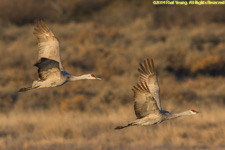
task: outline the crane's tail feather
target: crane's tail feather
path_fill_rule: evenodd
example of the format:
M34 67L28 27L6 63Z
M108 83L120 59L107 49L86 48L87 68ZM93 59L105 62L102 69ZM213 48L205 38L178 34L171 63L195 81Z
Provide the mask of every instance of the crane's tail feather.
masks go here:
M136 125L132 123L127 124L129 125L119 126L115 127L117 128L113 128L115 129L118 130L116 129L121 129L131 126Z
M22 88L17 91L19 92L23 92L34 89L38 88L39 86L35 87L32 87Z

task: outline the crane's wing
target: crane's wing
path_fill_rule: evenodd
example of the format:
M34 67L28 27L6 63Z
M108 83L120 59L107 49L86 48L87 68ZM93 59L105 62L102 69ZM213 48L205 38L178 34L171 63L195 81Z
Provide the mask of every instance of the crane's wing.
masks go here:
M64 71L61 61L60 54L60 45L58 41L52 32L43 21L39 21L34 29L34 35L37 37L38 41L38 50L39 48L38 56L38 60L42 58L46 58L54 60L58 62L59 62L59 66L61 71Z
M154 98L149 90L149 88L146 82L141 82L134 86L132 90L134 93L134 102L135 100L134 107L135 113L137 117L137 118L141 118L146 116L150 114L160 113L158 112L160 112L158 107Z
M160 97L160 89L157 78L156 71L155 71L153 59L149 58L147 59L145 59L141 64L140 62L140 67L138 68L139 74L140 72L139 77L139 82L147 82L147 84L151 93L152 93L152 95L156 101L157 103L158 108L161 110L162 110L161 106Z
M59 66L59 62L57 62L57 61L46 58L41 58L38 62L33 65L37 67L38 67L38 71L39 79L42 80L46 80L47 78L51 78L51 76L52 76L56 77L54 76L60 77L62 76Z

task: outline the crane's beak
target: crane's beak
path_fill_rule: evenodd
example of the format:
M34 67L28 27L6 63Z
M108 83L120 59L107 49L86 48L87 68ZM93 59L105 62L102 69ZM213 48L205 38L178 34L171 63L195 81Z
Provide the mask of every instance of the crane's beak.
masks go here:
M90 74L92 78L90 79L94 79L101 80L103 79L99 78L96 77L92 74Z
M191 111L197 114L197 113L201 113L200 112L192 109Z

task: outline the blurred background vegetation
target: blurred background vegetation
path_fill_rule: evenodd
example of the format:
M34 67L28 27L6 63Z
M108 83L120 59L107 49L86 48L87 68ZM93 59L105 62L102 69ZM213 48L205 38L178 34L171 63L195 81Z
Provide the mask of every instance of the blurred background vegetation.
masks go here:
M219 147L224 147L225 123L224 117L219 123L213 119L216 115L224 113L225 99L225 11L224 6L153 6L152 1L146 0L29 0L0 0L0 7L0 84L0 107L1 121L5 117L5 122L0 124L0 148L9 148L6 141L21 139L13 148L23 145L22 149L30 144L27 139L33 134L38 135L35 131L39 129L34 121L21 125L21 122L15 123L17 112L23 113L18 117L25 121L24 115L28 112L38 119L36 112L43 111L50 111L46 118L51 117L52 112L57 113L73 113L80 114L85 113L87 117L91 114L108 116L102 118L107 119L113 112L115 118L111 119L111 124L120 123L135 117L133 113L132 86L136 84L138 75L138 63L148 57L153 58L158 75L161 91L162 107L173 112L177 112L194 107L204 113L197 119L199 130L205 135L193 136L182 130L182 121L180 125L181 130L176 136L181 139L178 143L169 140L169 132L162 141L168 140L166 145L185 146L213 145ZM64 68L72 74L79 75L90 72L101 77L103 81L80 81L66 84L61 87L35 90L24 93L16 93L19 88L30 85L37 77L36 68L31 66L37 61L37 42L32 32L36 23L39 19L44 20L59 40L61 45L61 55ZM59 133L49 129L54 135L61 137L65 140L73 139L77 136L82 136L84 141L96 134L88 136L75 130L72 125L66 126L65 131ZM150 135L145 135L142 144L148 143L149 139L154 140ZM126 144L136 140L121 136L125 142L120 144ZM105 126L99 134L105 134L112 126ZM212 128L217 130L219 134L208 133ZM189 138L197 140L189 143L185 143ZM123 111L123 120L116 116L120 116ZM87 128L88 131L97 130L94 128ZM209 119L208 126L202 127ZM207 137L203 142L198 140ZM137 128L132 133L139 132ZM29 133L26 137L20 135ZM204 116L210 112L211 116ZM142 132L148 131L145 127ZM94 121L95 127L99 125ZM38 141L36 136L33 141ZM102 138L96 137L101 142ZM53 130L59 130L61 126ZM74 116L70 116L72 121ZM111 141L116 139L107 139Z

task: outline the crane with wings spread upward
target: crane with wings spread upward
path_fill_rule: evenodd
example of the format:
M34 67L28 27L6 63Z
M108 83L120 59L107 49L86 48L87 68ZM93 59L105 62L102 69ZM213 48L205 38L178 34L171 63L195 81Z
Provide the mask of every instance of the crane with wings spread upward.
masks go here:
M34 81L30 87L20 89L19 92L23 92L28 90L42 88L51 87L55 87L60 86L68 82L69 81L73 81L87 79L94 79L101 80L101 79L96 77L92 74L85 74L80 76L76 76L72 75L65 71L62 65L61 59L60 56L60 46L59 42L56 38L53 33L43 21L39 21L34 29L34 35L37 37L38 41L38 59L39 61L35 64L34 64L38 69L38 76L39 76L38 80Z
M186 115L193 115L198 113L199 112L192 109L192 110L185 111L180 113L171 113L162 109L160 99L160 90L154 66L153 60L151 59L145 59L142 64L141 62L139 69L138 67L139 75L139 83L135 86L133 86L132 90L134 93L134 108L137 119L123 126L118 126L114 129L122 129L126 127L137 125L147 125L158 124L165 120L167 120L179 117Z

